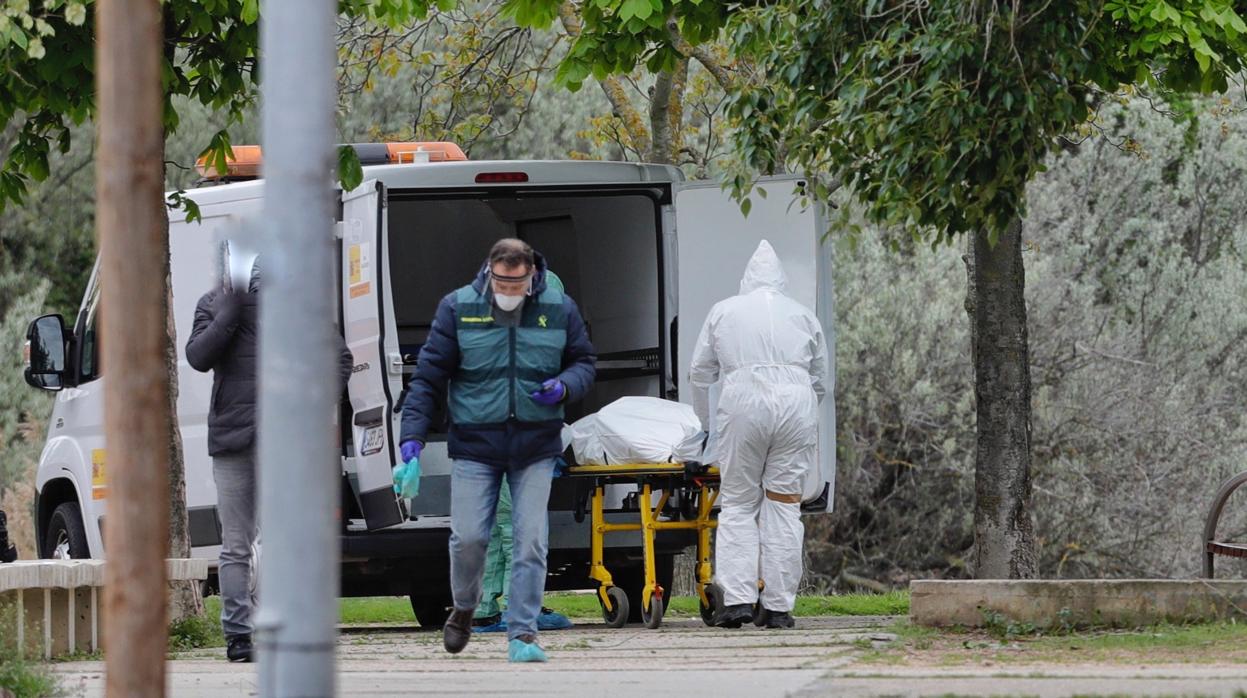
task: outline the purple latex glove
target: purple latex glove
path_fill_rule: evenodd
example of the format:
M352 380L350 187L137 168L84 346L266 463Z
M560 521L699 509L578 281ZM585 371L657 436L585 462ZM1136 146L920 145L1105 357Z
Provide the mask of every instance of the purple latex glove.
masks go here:
M400 453L403 463L408 463L414 459L418 459L422 451L422 444L414 439L401 444L400 449Z
M541 389L530 394L530 398L537 403L546 406L553 406L558 404L563 401L566 396L566 388L562 382L557 378L553 378L545 381L542 385Z

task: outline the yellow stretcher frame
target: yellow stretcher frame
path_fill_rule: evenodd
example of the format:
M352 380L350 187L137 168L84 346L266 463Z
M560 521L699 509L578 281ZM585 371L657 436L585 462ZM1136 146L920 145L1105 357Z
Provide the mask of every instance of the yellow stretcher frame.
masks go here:
M691 471L682 463L661 464L572 465L567 472L570 477L594 477L591 499L591 557L590 578L599 582L598 596L607 625L618 628L626 624L629 613L627 595L616 586L604 563L604 540L607 533L640 531L643 536L644 584L641 593L643 623L651 629L659 628L665 608L665 590L657 584L655 534L663 530L697 530L697 546L696 587L704 617L717 606L717 598L706 590L712 583L711 532L718 524L711 516L719 491L719 470L713 466ZM639 485L639 521L635 523L608 523L605 519L604 504L605 486L614 482L634 482ZM658 518L676 488L697 491L697 516L690 520L663 521ZM654 485L659 483L662 493L656 506L651 506Z

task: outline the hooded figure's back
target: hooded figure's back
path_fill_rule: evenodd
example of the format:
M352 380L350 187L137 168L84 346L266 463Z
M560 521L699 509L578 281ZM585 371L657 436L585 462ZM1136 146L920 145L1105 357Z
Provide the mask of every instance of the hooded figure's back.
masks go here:
M812 386L818 397L822 399L826 365L826 348L821 326L813 312L786 294L786 279L781 262L769 243L763 240L748 263L740 285L740 294L717 303L710 312L695 349L689 378L694 386L707 387L722 377L724 381L743 380L749 377L772 383L798 383ZM736 375L746 368L749 375Z

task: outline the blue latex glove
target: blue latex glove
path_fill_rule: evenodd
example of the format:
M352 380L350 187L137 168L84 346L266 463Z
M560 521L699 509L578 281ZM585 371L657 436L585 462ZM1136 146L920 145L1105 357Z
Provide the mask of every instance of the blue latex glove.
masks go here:
M566 475L568 465L562 456L555 459L555 466L552 472L552 479L561 477Z
M401 443L400 450L400 454L403 462L405 463L414 459L418 459L422 451L422 444L418 441L412 440Z
M419 457L422 447L420 443L415 441L410 441L402 444L400 450L404 463L393 466L392 477L395 492L405 498L413 498L418 496L421 472Z
M566 396L566 388L562 382L556 378L552 378L543 383L541 389L530 394L530 398L537 403L546 406L553 406L559 404Z

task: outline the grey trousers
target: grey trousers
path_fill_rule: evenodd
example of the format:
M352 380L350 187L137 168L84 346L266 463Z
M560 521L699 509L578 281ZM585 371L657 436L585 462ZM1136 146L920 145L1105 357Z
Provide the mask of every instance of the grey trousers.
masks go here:
M213 457L213 470L218 496L218 510L222 531L222 545L219 559L218 576L222 602L221 621L225 636L250 635L253 629L251 617L256 604L252 583L253 567L253 547L256 542L258 531L256 509L256 462L254 453Z

